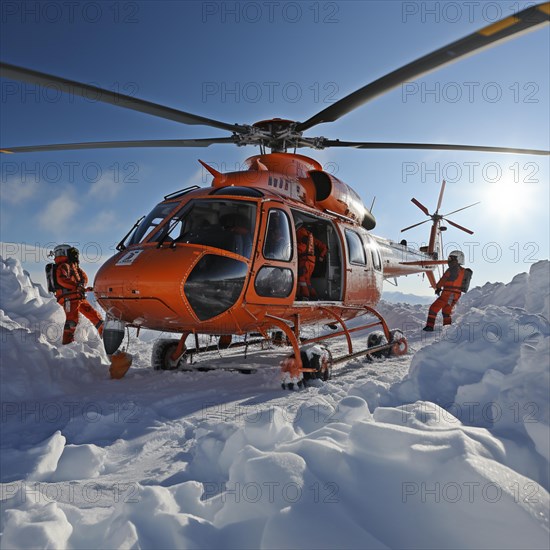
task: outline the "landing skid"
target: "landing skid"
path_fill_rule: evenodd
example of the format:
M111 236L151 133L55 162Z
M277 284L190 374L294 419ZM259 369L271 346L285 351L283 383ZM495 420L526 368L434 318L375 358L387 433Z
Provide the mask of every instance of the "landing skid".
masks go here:
M218 365L214 367L195 362L197 356L204 353L245 347L245 358L250 345L269 343L276 345L287 344L292 346L294 352L280 363L283 389L291 389L303 387L311 380L318 379L325 381L331 379L333 366L362 356L375 357L403 356L408 350L407 340L400 330L390 330L382 316L375 310L367 306L344 306L325 303L315 305L323 312L325 321L328 319L333 332L311 338L300 337L300 316L297 315L293 326L283 319L267 314L264 325L257 330L263 337L234 342L228 337L221 336L217 343L204 346L199 345L198 338L195 334L195 347L187 349L184 344L189 334L183 334L180 339L160 339L155 344L152 355L152 365L155 370L205 371L214 370L229 370L248 374L257 371L253 368ZM334 358L331 353L322 343L338 337L346 337L348 353ZM366 348L357 350L353 348L352 334L375 328L379 329L370 333ZM369 315L369 322L349 328L343 317L347 310L353 310L355 319L362 315ZM277 330L272 338L268 334L269 329Z
M205 353L237 348L245 348L245 358L248 346L263 343L267 340L263 338L257 338L231 343L221 338L219 343L202 346L198 346L182 350L181 339L160 339L155 342L152 354L152 365L155 370L205 371L218 370L222 370L237 371L246 374L255 372L255 369L245 367L241 368L224 366L208 367L195 362L197 356Z

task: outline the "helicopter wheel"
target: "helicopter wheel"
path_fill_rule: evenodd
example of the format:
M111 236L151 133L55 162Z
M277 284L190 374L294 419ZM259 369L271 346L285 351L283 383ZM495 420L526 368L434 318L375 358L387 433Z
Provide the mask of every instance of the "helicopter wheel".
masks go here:
M308 380L315 379L319 379L326 382L332 378L332 355L328 349L320 346L318 346L314 353L308 353L304 350L301 351L301 358L303 367L316 369L316 372L303 372L303 385L306 386Z
M392 355L397 356L405 355L408 351L408 343L403 333L400 330L396 329L389 332L391 337L390 342L392 342L391 353Z
M177 370L179 361L175 363L170 358L172 354L178 346L179 340L175 339L160 339L155 342L152 353L152 365L154 370Z
M321 371L317 377L326 382L332 378L332 356L331 352L327 349L325 349L326 353L321 360Z
M369 334L367 341L367 348L370 348L384 345L388 343L387 339L382 331L374 331ZM372 361L375 359L388 358L391 352L390 349L385 349L367 354L367 360Z

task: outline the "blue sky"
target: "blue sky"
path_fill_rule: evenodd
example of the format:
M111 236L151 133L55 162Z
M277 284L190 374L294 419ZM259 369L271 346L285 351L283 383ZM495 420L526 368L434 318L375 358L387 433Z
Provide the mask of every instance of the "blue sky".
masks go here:
M52 2L2 3L0 57L4 61L110 89L222 121L247 124L274 117L304 120L365 84L410 61L531 4L524 2L226 2ZM473 237L450 227L445 242L464 250L474 274L473 284L508 280L516 273L528 270L533 261L549 257L549 157L456 152L327 150L302 150L357 190L368 206L375 197L376 234L401 240L400 229L423 219L423 214L409 201L413 196L433 210L443 176L448 180L443 213L481 200L481 204L450 217L475 231ZM192 184L208 185L209 180L196 159L201 159L222 170L234 170L257 149L218 145L203 149L132 149L1 155L1 242L3 253L21 256L30 272L41 273L46 260L34 247L48 249L61 240L80 245L91 276L138 217L150 210L165 194ZM335 122L314 127L306 135L351 140L434 142L549 149L549 29L548 25L411 82L359 108ZM211 137L228 135L218 129L184 125L80 98L2 79L0 146L10 146L85 141ZM416 275L400 280L400 291L429 294L426 282ZM422 244L428 237L428 223L405 234L410 242Z

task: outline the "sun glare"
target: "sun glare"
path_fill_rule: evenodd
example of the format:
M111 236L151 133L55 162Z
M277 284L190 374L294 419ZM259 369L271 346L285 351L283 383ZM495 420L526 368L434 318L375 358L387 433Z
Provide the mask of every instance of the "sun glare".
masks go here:
M485 189L482 195L482 202L485 212L495 221L509 221L511 218L516 219L520 219L528 215L533 208L537 190L537 182L534 178L528 177L519 177L517 172L510 171L508 174L502 174L499 178L492 181L485 182Z

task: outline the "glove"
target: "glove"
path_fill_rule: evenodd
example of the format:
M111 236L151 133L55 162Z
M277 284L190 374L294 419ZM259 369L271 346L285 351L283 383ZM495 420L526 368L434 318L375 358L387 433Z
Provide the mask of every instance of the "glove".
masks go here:
M440 288L436 288L435 290L435 294L439 296L441 293L442 289Z
M85 297L86 291L86 290L83 284L78 284L77 287L77 291L81 297Z

